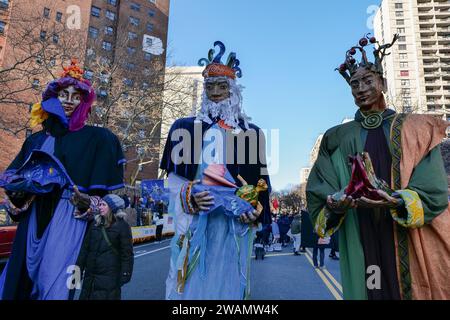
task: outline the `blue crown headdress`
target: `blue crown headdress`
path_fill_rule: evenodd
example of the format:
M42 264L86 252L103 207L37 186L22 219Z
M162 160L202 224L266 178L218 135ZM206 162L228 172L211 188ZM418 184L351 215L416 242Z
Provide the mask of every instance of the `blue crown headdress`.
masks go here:
M199 66L207 66L203 72L203 76L206 78L211 77L216 77L225 76L233 79L242 77L242 71L239 66L240 62L236 57L236 53L232 52L229 54L226 65L222 63L221 60L225 53L226 49L224 44L220 41L216 41L214 44L214 47L218 46L220 49L219 53L214 57L215 51L214 49L210 49L208 53L208 58L203 58L198 61Z

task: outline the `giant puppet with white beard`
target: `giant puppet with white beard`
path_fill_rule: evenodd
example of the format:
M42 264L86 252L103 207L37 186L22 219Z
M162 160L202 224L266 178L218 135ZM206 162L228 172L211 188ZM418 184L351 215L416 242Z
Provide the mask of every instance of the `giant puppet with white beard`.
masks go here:
M196 117L177 119L170 129L160 167L168 174L169 187L171 195L169 211L174 214L175 230L176 234L172 242L172 251L169 274L166 284L166 298L181 300L237 300L249 298L250 259L255 230L257 223L270 224L270 208L269 203L270 183L265 160L265 140L261 130L250 122L242 108L241 88L236 82L236 77L241 77L241 71L235 53L231 53L226 64L222 64L221 59L225 51L224 44L218 41L213 44L221 49L216 56L214 50L210 50L208 59L200 59L199 64L206 67L203 73L205 79L202 106Z

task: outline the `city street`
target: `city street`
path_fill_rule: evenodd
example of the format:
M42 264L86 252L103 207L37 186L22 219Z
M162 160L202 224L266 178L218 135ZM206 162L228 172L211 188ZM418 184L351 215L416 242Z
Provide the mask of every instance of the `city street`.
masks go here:
M339 267L339 261L335 261L328 258L329 250L326 251L325 270L315 270L312 263L312 250L307 248L307 253L299 256L293 256L291 244L280 253L268 252L264 260L258 260L252 259L251 290L251 299L256 300L342 300L342 288L340 284ZM170 251L170 240L166 240L160 243L151 243L135 246L135 261L133 277L131 282L123 287L122 296L123 300L163 300L165 295L165 281L168 271Z

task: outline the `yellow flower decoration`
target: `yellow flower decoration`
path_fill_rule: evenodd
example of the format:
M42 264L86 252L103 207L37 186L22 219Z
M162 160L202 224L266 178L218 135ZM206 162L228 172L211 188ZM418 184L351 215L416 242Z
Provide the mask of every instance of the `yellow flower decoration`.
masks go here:
M49 116L47 112L42 109L41 103L37 103L32 106L30 122L30 127L33 128L45 121Z

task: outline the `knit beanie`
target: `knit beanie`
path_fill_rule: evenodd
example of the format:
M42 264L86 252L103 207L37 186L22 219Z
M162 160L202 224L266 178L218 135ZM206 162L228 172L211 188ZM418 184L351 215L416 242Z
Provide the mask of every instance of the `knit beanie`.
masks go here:
M123 199L119 196L114 194L109 194L102 198L107 204L113 214L115 214L121 209L123 210L125 207L125 203Z

